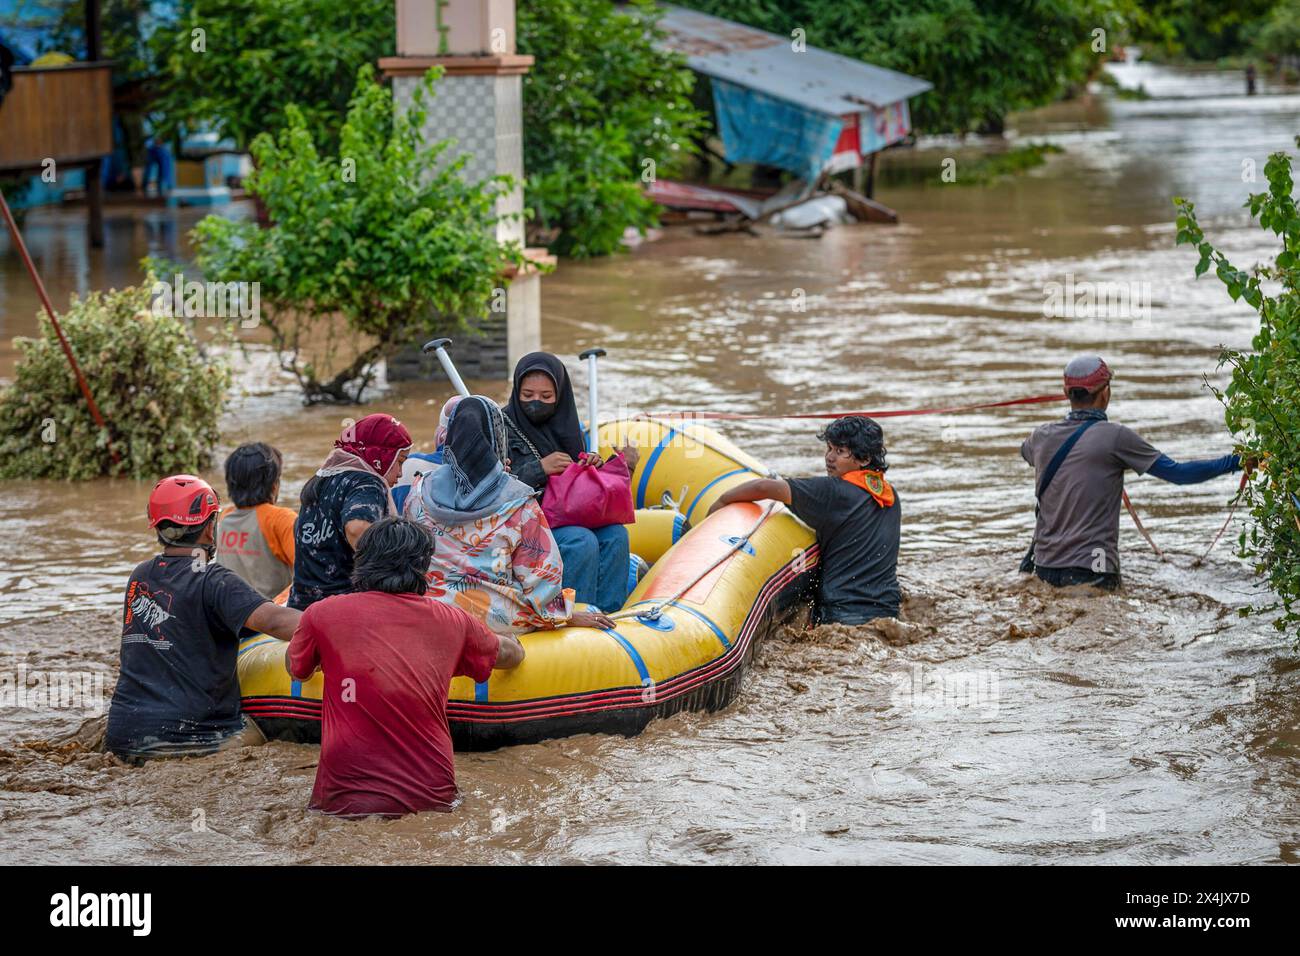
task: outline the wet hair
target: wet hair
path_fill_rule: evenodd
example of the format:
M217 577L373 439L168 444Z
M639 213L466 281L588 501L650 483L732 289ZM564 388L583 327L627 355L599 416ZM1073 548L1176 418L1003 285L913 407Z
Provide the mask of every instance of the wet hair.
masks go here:
M817 437L828 444L847 448L857 461L867 462L870 469L884 473L888 467L882 427L875 421L865 416L850 416L838 419L825 428Z
M233 451L225 461L225 478L229 495L236 507L246 508L272 502L276 484L281 479L282 457L279 451L266 443L256 442L241 445Z
M309 507L314 506L317 500L318 496L320 478L319 475L313 475L303 486L300 492L300 499L302 507Z
M1094 402L1096 393L1090 392L1087 388L1079 387L1075 387L1068 390L1068 397L1072 403L1077 404L1089 405Z
M196 546L204 531L216 520L217 515L213 514L204 523L197 525L182 525L166 520L159 521L155 528L159 542L165 546L174 546L189 547Z
M434 547L433 537L421 524L398 516L382 518L365 530L358 542L351 582L356 591L378 591L395 594L412 593L424 595L428 585L426 575L429 569Z

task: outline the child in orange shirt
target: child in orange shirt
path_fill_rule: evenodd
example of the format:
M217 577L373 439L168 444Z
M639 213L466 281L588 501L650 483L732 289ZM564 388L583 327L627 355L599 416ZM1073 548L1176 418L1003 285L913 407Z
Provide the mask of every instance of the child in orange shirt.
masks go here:
M294 525L297 515L292 509L276 506L279 491L282 456L278 450L264 443L259 442L240 445L225 461L225 477L232 505L221 514L217 530L217 562L232 570L263 595L273 600L292 583L295 552Z

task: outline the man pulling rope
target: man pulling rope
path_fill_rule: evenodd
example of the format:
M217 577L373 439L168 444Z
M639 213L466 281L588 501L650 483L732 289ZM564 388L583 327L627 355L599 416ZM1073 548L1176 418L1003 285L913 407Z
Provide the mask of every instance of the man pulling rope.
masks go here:
M1200 483L1243 468L1238 455L1179 463L1159 451L1126 426L1108 421L1106 410L1111 396L1112 371L1100 356L1081 356L1068 363L1064 373L1064 390L1072 411L1063 419L1040 426L1022 443L1021 456L1035 468L1038 503L1034 538L1020 568L1055 586L1087 584L1110 591L1121 584L1118 548L1119 509L1124 495L1123 479L1126 468L1176 484Z

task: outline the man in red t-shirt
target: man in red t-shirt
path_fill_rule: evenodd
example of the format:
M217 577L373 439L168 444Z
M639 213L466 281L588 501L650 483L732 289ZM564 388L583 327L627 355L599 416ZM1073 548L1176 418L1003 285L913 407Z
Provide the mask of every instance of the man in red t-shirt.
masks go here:
M461 609L424 597L434 540L420 524L391 516L368 527L358 542L352 580L355 591L319 600L305 611L286 652L286 666L297 680L307 679L319 666L324 675L322 747L310 808L342 816L387 815L452 809L457 793L446 705L450 681L454 676L468 676L480 683L495 669L515 668L524 658L523 646L513 637L496 635Z

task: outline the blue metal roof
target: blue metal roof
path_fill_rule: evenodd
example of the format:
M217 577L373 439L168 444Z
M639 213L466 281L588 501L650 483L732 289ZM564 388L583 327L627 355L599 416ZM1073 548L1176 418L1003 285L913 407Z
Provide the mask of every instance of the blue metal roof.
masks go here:
M734 83L824 114L836 116L882 107L913 97L934 88L928 81L810 46L798 53L792 47L792 39L692 10L665 4L659 26L668 34L661 46L684 55L691 69L711 77Z
M39 42L45 30L40 21L53 21L59 13L48 4L39 4L26 0L0 0L0 41L16 56L16 65L21 66L25 65L38 55Z
M53 28L69 5L70 0L0 0L0 42L4 42L18 57L18 65L25 65L43 53L52 51ZM179 14L179 0L151 0L144 9L144 28L147 35L160 24L175 22ZM77 58L85 58L85 41L80 21L71 32L72 48L57 50Z

